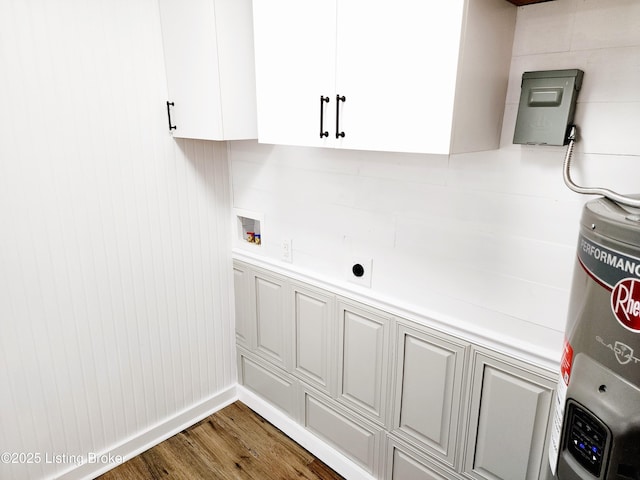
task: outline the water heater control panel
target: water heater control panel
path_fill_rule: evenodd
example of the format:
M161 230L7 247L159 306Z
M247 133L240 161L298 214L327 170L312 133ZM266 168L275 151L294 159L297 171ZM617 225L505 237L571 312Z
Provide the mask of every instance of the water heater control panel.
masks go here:
M605 448L608 434L605 426L596 417L573 401L569 400L568 405L568 423L566 441L566 448L577 461L588 471L595 477L599 477L602 471L603 459L605 456Z

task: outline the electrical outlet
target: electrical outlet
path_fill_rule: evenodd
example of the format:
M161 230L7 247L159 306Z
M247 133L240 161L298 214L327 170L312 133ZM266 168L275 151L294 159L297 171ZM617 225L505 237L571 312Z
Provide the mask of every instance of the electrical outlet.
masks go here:
M292 263L292 239L283 239L281 245L281 260L289 263Z
M372 258L352 257L348 263L346 277L349 282L371 288L372 266Z

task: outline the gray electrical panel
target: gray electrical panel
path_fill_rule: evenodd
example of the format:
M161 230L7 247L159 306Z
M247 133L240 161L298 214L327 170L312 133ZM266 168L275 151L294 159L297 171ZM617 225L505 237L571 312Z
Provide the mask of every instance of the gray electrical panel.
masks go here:
M582 84L584 72L577 69L561 70L525 72L522 77L521 94L513 142L516 144L566 145L567 129L573 122L577 96Z

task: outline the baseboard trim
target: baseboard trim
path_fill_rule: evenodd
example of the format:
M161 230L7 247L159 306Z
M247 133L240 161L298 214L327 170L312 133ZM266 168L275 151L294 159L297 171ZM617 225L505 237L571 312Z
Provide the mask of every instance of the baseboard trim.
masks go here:
M97 455L128 460L140 454L237 400L241 401L341 475L350 480L375 480L372 476L342 454L314 435L283 413L241 385L234 385L160 423L139 434L134 436L111 448L101 452ZM118 466L122 462L101 463L84 463L51 478L50 480L90 480Z
M345 478L351 480L375 480L372 476L342 454L317 437L285 414L268 403L241 385L237 386L238 399L275 426L296 442Z
M186 409L172 417L128 439L112 448L99 453L99 457L103 455L110 458L122 458L126 461L134 457L185 429L239 399L238 398L236 384L197 404ZM85 463L75 467L60 475L53 477L58 480L90 480L118 466L121 462Z

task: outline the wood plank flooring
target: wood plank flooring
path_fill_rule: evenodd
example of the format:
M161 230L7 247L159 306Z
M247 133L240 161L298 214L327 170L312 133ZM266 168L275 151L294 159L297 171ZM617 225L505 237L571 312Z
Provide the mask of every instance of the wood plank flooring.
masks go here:
M264 480L286 480L290 479L311 480L339 480L343 478L242 403L236 402L101 476L99 480L189 480L198 479L243 480L247 479Z

